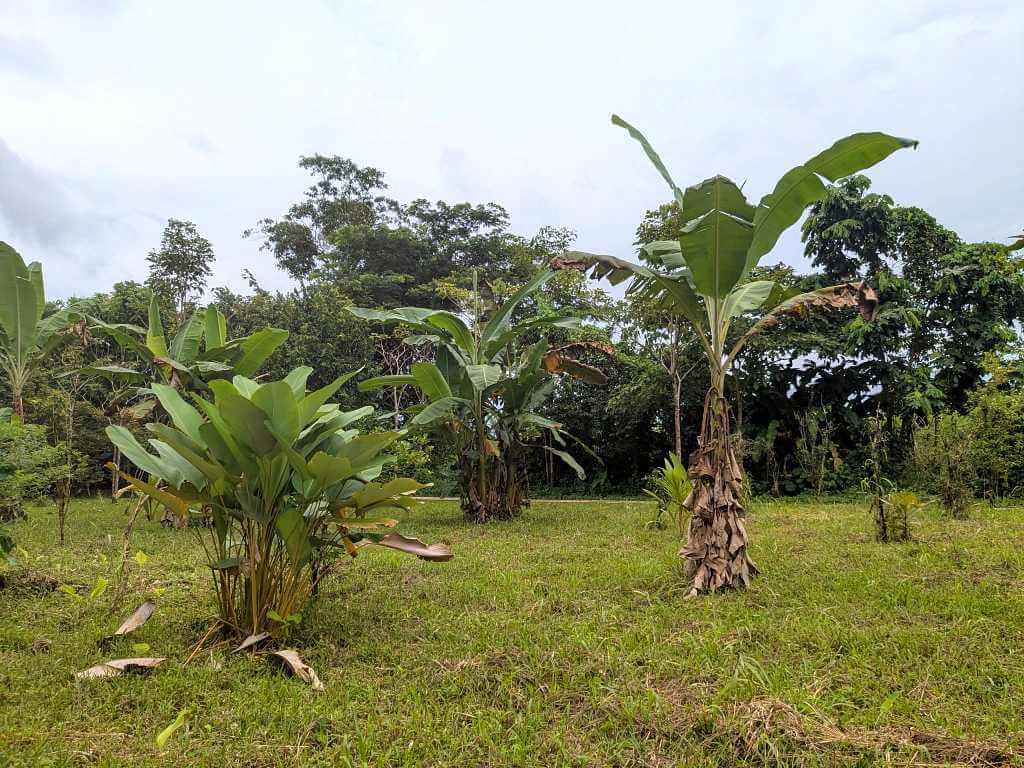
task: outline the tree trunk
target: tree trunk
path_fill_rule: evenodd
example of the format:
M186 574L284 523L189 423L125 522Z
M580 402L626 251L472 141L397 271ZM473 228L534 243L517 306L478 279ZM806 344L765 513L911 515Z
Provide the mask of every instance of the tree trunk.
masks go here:
M691 512L687 544L678 552L685 562L687 576L693 579L690 595L726 588L746 587L758 570L747 554L747 535L743 520L745 513L741 501L742 470L736 459L731 441L728 404L721 389L712 386L706 396L697 449L692 455L688 473L694 485L684 506Z
M681 395L682 381L680 377L675 377L673 384L674 408L674 428L675 450L676 455L682 462L682 444L681 421Z

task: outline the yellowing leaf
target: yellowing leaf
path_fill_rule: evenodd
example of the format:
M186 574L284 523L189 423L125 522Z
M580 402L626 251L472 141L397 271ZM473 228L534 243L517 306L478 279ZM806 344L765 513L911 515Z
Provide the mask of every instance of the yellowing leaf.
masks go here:
M155 737L155 742L158 748L163 748L174 733L184 725L186 718L191 711L191 708L185 708L180 711L174 721L173 721Z
M133 560L140 566L144 566L148 562L149 558L142 550L138 550L133 557Z
M95 600L104 594L107 588L108 584L107 580L102 576L98 576L89 596L89 600Z

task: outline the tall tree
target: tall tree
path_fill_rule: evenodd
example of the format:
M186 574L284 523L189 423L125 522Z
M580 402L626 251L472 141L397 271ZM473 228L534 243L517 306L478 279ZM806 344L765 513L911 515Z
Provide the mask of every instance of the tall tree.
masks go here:
M168 222L163 232L159 249L151 251L147 258L150 265L150 272L147 284L156 292L166 294L174 303L179 323L184 321L191 299L202 294L212 273L211 265L215 258L211 243L200 234L194 223L171 218Z

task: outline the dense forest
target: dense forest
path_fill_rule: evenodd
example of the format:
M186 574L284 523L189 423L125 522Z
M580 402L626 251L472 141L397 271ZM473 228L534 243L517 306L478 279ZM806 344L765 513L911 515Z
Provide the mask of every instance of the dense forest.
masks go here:
M957 445L960 471L977 494L1000 496L1017 493L1024 482L1024 421L1020 327L1024 312L1024 265L1013 246L997 242L968 243L921 208L902 206L858 174L833 184L802 223L802 240L811 271L801 272L784 263L757 267L750 278L769 277L784 286L806 290L847 280L865 280L876 287L881 307L871 323L849 311L788 316L772 334L755 338L738 358L726 389L735 417L735 449L747 469L753 494L837 493L859 488L882 441L887 477L920 485L922 459L932 491L943 482L942 471L925 456L936 440ZM47 304L47 313L75 304L105 323L148 327L151 296L156 296L168 339L189 320L196 308L211 302L225 315L231 337L245 336L268 326L289 332L260 373L268 379L279 379L300 364L313 367L311 387L358 369L362 378L402 373L431 350L403 342L404 331L357 317L345 308L424 307L466 313L482 302L486 314L573 244L574 232L553 225L531 234L516 234L502 205L395 200L389 197L384 172L333 155L300 158L311 179L305 195L278 218L258 221L243 236L261 243L261 253L294 279L294 290L270 292L246 273L251 290L245 295L207 284L216 253L191 222L171 219L148 258L147 282L115 282L107 292ZM539 311L574 314L585 321L576 328L552 328L554 342L604 342L614 353L584 350L584 361L602 370L601 381L562 377L544 407L544 414L590 450L579 453L585 479L543 450L529 453L527 480L532 496L637 494L670 451L686 456L694 448L708 380L697 339L682 319L640 296L609 292L572 270L560 272L515 311L522 316ZM73 494L97 494L112 482L103 464L115 457L103 429L121 423L141 435L146 414L132 411L134 388L101 369L141 362L109 336L84 328L76 342L45 359L24 390L25 421L47 430L36 438L44 465L46 446L71 444L75 459ZM449 469L456 457L413 430L399 446L399 468L445 494L455 491ZM421 392L404 385L363 393L350 384L338 394L345 407L378 406L382 427L403 427ZM668 202L636 223L636 245L664 239L681 226L677 207Z

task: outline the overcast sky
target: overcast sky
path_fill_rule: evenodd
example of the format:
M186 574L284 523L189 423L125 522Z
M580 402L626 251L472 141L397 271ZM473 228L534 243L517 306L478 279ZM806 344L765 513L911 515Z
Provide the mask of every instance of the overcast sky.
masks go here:
M719 172L741 181L752 199L768 191L780 174L852 131L878 130L921 140L917 152L901 151L870 172L876 190L925 209L969 240L1007 238L1024 226L1024 2L680 2L342 2L63 2L0 0L0 238L43 265L51 297L105 290L117 279L146 279L146 253L157 245L167 217L192 219L213 243L217 259L213 284L244 288L241 271L248 267L266 288L287 288L290 282L242 231L264 216L278 216L302 194L308 180L295 164L301 154L338 154L385 171L394 198L502 203L509 210L514 230L527 235L546 223L575 229L580 248L629 256L635 228L644 211L668 199L668 192L635 143L608 121L614 110L646 132L679 182L689 184ZM802 264L799 237L790 233L766 260Z

